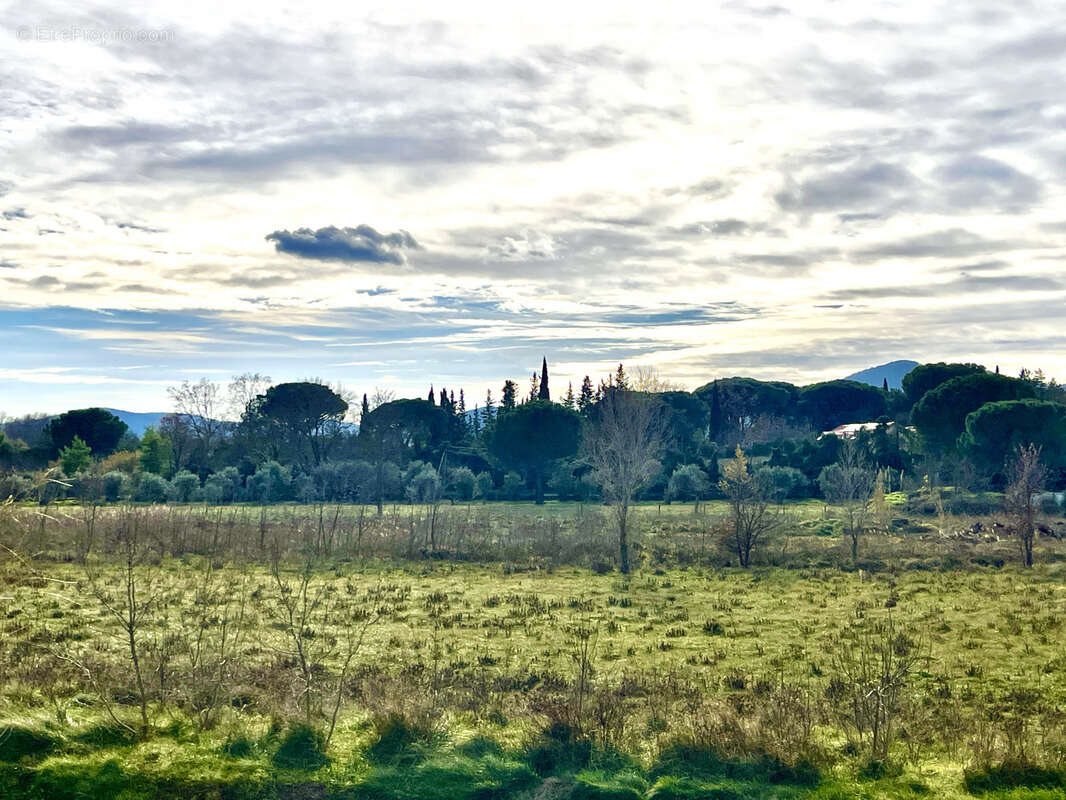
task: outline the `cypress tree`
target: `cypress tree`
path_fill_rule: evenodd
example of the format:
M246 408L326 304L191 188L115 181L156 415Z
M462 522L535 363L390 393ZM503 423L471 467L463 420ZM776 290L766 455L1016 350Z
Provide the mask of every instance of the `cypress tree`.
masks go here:
M586 416L595 401L595 397L590 377L587 374L583 379L577 403L578 412Z
M712 386L712 393L710 417L710 430L711 436L717 436L721 430L723 421L719 387L716 379Z
M361 418L365 417L369 412L368 400L366 392L364 393L362 398L361 411Z
M538 395L538 399L545 400L550 400L548 371L546 357L544 357L542 363L542 370Z
M887 377L886 376L883 380L883 384L882 389L885 393L889 391L889 387L887 379Z
M433 385L431 384L428 395L427 399L429 403L436 404L436 399Z
M506 380L503 387L500 411L504 411L514 409L516 405L517 385L514 381Z

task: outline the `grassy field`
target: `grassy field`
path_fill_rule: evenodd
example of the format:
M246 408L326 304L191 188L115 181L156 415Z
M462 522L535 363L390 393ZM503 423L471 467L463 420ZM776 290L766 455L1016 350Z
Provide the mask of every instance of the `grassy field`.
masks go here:
M643 505L638 515L641 568L629 577L610 570L612 538L599 509L556 504L442 508L395 508L379 521L360 508L7 509L0 592L0 797L224 797L527 798L942 797L1066 798L1066 649L1063 637L1066 565L1057 539L1041 540L1036 569L1017 568L1013 543L971 533L974 519L893 515L890 532L865 537L859 566L849 565L831 508L803 502L751 571L733 568L719 543L722 509Z

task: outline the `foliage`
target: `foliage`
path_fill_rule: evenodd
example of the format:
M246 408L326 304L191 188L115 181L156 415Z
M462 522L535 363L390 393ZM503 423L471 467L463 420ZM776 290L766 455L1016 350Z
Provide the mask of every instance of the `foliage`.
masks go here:
M484 435L488 452L502 464L525 473L536 489L536 503L544 503L544 482L554 461L572 456L577 450L579 441L580 419L577 413L561 405L537 399L500 413L492 426L487 429Z
M314 771L328 764L329 760L325 752L325 738L322 732L305 723L294 723L286 733L272 759L274 765L281 768Z
M949 363L940 362L919 365L902 377L902 388L911 405L916 404L926 393L955 378L984 373L986 371L983 366L971 363Z
M940 452L954 449L956 442L965 429L967 415L988 403L1028 398L1033 396L1033 389L1023 381L992 373L981 372L950 379L925 394L915 405L912 412L912 422L929 447Z
M161 476L151 473L142 473L139 478L135 492L134 499L139 502L156 503L165 503L172 492L171 484Z
M169 478L172 473L173 461L173 447L169 438L158 433L153 427L148 427L142 437L140 449L140 465L142 470Z
M119 441L127 430L126 424L109 412L101 408L89 408L68 411L51 420L45 429L51 443L53 454L70 445L76 436L81 439L96 457L105 457L114 451Z
M960 449L977 463L984 472L992 476L995 482L1002 480L1004 466L1016 448L1033 444L1042 449L1046 465L1053 470L1066 469L1066 405L1030 399L1026 400L987 403L966 417L965 430L959 441Z
M79 436L75 435L70 443L60 451L59 459L65 474L71 476L82 471L88 467L91 462L91 452L89 447Z
M862 383L846 380L836 380L806 386L800 389L798 397L798 413L810 421L816 430L827 431L842 424L872 421L884 415L887 409L884 393L878 388Z

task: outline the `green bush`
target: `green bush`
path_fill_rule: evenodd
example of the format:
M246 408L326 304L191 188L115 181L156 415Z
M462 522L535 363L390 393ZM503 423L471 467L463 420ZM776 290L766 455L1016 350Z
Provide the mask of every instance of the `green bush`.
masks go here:
M1004 764L980 770L967 770L964 779L965 789L972 794L983 794L1019 788L1038 789L1066 789L1066 770L1048 769L1025 764Z
M53 751L59 744L59 739L42 727L28 724L14 723L0 727L0 761L13 762L18 761L24 757L41 756Z
M303 723L292 725L272 759L273 764L280 768L313 771L325 766L329 761L325 753L325 739L321 732Z
M367 757L372 763L389 764L404 761L417 760L418 754L412 751L412 746L418 743L430 743L433 738L433 731L427 726L411 722L399 713L391 713L387 715L374 717L373 723L377 736L376 740L367 750Z

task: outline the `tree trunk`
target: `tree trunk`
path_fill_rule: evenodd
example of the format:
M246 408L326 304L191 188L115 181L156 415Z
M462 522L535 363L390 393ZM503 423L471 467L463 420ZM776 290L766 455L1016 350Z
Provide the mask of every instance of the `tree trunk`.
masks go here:
M620 570L622 574L628 574L630 570L628 541L627 534L627 522L628 506L624 502L620 507L618 512L619 532L620 558Z

